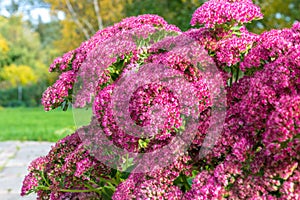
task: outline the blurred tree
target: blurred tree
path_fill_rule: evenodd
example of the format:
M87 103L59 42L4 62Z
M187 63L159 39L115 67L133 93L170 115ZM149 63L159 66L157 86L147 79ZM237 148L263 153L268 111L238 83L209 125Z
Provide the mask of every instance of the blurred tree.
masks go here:
M150 13L151 14L156 14L161 16L167 21L172 24L177 25L180 29L184 31L190 28L190 21L192 17L193 12L205 2L205 0L171 0L173 1L167 0L126 0L124 11L126 16L133 16Z
M61 26L60 35L61 35L60 39L54 41L53 45L54 43L55 48L59 49L61 54L73 49L77 48L82 42L86 40L85 37L78 27L73 21L65 19L60 21Z
M141 0L126 0L126 5L124 11L126 16L136 15L150 13L159 15L165 18L168 22L176 25L184 31L190 28L189 22L190 22L193 12L205 2L208 0L205 0ZM264 15L264 20L256 21L251 24L247 25L250 30L257 33L261 33L265 30L275 29L287 27L291 27L295 21L300 21L300 17L299 13L300 7L300 0L253 0L254 3L261 7L261 9Z
M4 36L0 35L0 52L3 53L7 53L7 52L9 49L7 42L3 37Z
M9 13L9 17L13 15L24 14L30 17L32 13L32 11L38 8L44 8L48 9L49 8L49 4L45 3L44 0L8 0L6 1L0 0L0 6L4 9Z
M18 12L18 11L20 7L20 6L16 0L11 0L9 5L5 6L7 11L8 11L10 15L13 15Z
M7 42L5 38L0 34L0 69L5 65L7 64L8 60L8 56L7 54L9 50L9 47Z
M287 27L291 27L295 21L300 21L300 17L299 13L300 7L300 1L298 0L253 0L253 2L261 7L262 12L264 15L264 19L260 20L261 21L256 21L252 24L249 24L248 27L251 31L258 33L260 33L266 30L275 29L281 29Z
M0 80L1 80L6 83L7 86L14 87L21 85L24 86L28 84L37 82L37 78L38 79L35 73L31 67L24 65L19 65L19 66L12 64L13 65L3 67L3 68L0 72Z
M62 36L60 40L56 41L55 44L62 52L65 52L78 47L81 42L88 39L95 34L97 30L101 29L106 26L110 25L117 21L121 20L124 17L122 12L123 8L122 0L89 0L85 1L67 0L45 0L45 2L50 4L51 8L52 14L57 15L62 12L66 18L60 22L62 27L61 32Z
M4 16L0 16L0 89L3 95L8 93L5 105L7 106L11 105L10 99L11 101L18 101L22 106L25 101L27 101L26 105L33 105L31 102L35 102L34 105L35 105L39 104L39 98L48 85L52 84L56 78L57 74L48 74L48 67L54 58L62 53L53 46L53 41L60 38L59 34L61 29L60 22L54 18L49 22L44 22L41 17L37 20L33 21L30 15L32 9L39 8L47 8L47 5L41 0L12 0L10 5L2 4L2 11L3 9L3 5L6 5L6 11L9 10L9 15ZM0 5L4 2L0 0ZM34 91L30 90L34 87Z
M13 64L9 66L5 66L0 72L0 81L1 89L8 89L17 87L18 100L22 102L23 92L23 86L29 85L37 82L38 78L37 76L31 67L24 65L20 65L18 66Z
M42 45L40 38L39 33L33 30L31 26L25 21L22 20L22 16L14 15L10 17L4 17L0 16L0 55L1 53L0 62L0 72L3 71L3 66L24 65L29 66L34 72L38 79L48 81L49 77L47 67L58 54L58 52L54 52L54 50L49 50L50 47L47 45ZM1 46L5 48L1 52ZM16 69L23 69L21 68L13 68ZM50 54L53 53L53 55ZM11 85L14 86L14 84Z
M57 19L53 20L49 22L43 22L42 18L43 17L39 16L37 25L34 25L34 30L39 34L40 38L41 45L44 47L51 46L53 42L54 41L59 39L61 35L60 36L60 31L62 27L59 20Z
M61 22L57 19L53 19L49 22L43 22L41 16L39 16L38 21L38 23L33 25L33 30L38 33L41 47L41 51L42 51L40 56L39 61L42 62L48 66L52 63L53 59L61 55L61 51L56 47L55 42L61 38L61 28L62 30Z
M8 56L8 65L12 63L20 65L21 64L25 64L35 68L35 61L40 59L41 53L40 48L39 35L35 32L33 32L28 24L22 20L22 16L12 16L8 18L0 16L0 33L6 40L9 47L9 51L7 52Z

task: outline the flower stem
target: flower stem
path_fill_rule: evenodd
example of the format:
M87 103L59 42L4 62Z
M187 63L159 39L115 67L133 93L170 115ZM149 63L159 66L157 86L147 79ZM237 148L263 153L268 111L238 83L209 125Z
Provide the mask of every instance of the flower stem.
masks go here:
M229 86L231 87L233 82L233 75L234 77L233 72L234 71L233 68L230 68L231 71L230 84Z
M238 66L236 72L236 77L235 82L237 82L239 78L239 71L240 73L239 69L240 70Z
M91 188L86 190L76 189L60 189L57 191L63 192L78 193L96 192L96 193L100 194L101 192L99 191L103 188L99 187L101 188ZM44 186L38 186L37 189L40 190L49 190L49 191L51 190L50 187Z

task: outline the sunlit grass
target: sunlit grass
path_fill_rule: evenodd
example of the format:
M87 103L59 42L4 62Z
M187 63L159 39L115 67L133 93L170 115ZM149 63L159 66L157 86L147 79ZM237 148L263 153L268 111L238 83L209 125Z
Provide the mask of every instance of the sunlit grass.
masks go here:
M0 108L0 141L13 140L19 140L23 141L27 140L34 141L49 141L54 142L63 137L73 132L75 128L72 111L70 110L65 112L60 109L46 112L40 106L39 108Z

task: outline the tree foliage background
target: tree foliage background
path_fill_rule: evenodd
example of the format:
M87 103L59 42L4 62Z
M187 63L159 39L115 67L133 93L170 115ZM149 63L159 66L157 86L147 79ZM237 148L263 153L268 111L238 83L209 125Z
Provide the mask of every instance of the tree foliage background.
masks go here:
M96 33L99 29L111 25L125 17L149 13L152 14L157 14L163 17L170 23L176 25L184 31L190 28L189 22L195 9L205 2L205 0L87 0L83 1L69 0L0 0L0 95L0 106L9 105L8 102L16 98L15 91L17 86L28 87L36 87L32 90L25 90L35 92L35 94L22 94L24 99L31 99L27 96L39 96L42 91L50 84L57 74L49 74L47 70L54 58L60 55L79 46L82 42L86 40ZM300 0L252 0L261 7L264 14L264 19L248 25L248 28L252 31L258 33L275 28L276 29L287 27L291 27L296 20L300 21L299 13L300 7ZM33 11L39 9L44 9L46 13L50 11L51 16L49 21L45 21L41 15L38 19L33 19ZM40 101L36 100L34 103L24 103L27 105L38 105ZM11 99L7 93L13 93ZM3 96L7 97L4 103Z

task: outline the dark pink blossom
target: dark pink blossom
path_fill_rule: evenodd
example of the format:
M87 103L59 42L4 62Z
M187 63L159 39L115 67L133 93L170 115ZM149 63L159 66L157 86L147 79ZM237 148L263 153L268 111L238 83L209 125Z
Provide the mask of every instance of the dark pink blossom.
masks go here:
M227 23L231 23L232 25L237 24L242 24L250 22L253 20L259 19L263 17L259 7L253 4L252 1L237 1L215 0L210 1L206 2L194 12L191 22L193 26L197 24L203 25L207 28L214 28Z

